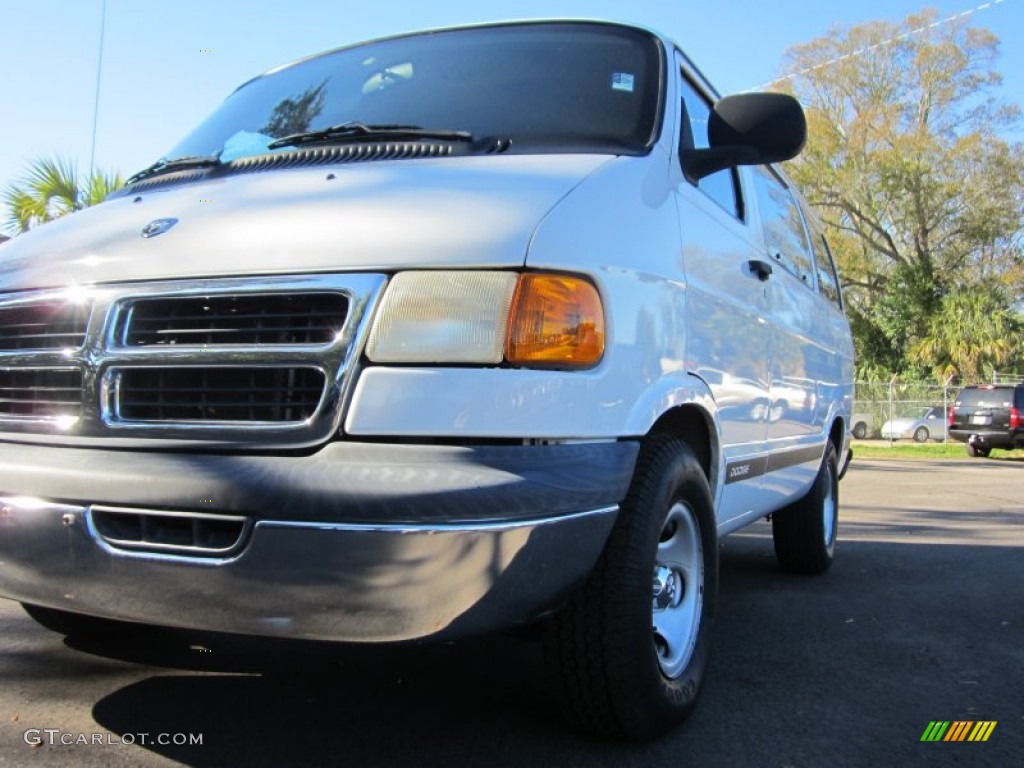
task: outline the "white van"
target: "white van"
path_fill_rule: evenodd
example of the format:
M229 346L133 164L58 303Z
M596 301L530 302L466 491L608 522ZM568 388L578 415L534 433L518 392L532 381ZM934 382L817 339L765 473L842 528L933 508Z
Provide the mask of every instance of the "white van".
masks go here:
M445 639L542 621L569 715L586 727L635 739L661 734L691 711L706 669L718 586L718 537L771 514L778 560L789 571L823 572L834 557L840 471L848 457L853 352L837 276L820 226L777 166L800 151L807 131L799 104L778 93L719 97L675 43L647 30L606 23L558 21L477 26L401 36L338 49L276 69L239 87L207 120L108 201L10 240L0 253L0 592L21 603L42 624L64 632L97 631L113 620L242 633L361 642Z

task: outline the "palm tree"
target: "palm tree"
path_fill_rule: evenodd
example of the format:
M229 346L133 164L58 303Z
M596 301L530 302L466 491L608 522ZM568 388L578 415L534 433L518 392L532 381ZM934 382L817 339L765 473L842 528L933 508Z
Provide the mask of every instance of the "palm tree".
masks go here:
M18 182L9 186L3 193L3 202L7 210L5 228L12 233L24 232L39 224L98 203L124 184L120 173L107 174L96 170L82 183L75 167L69 160L58 158L53 159L43 158L35 161L30 165L28 173Z
M931 317L927 334L911 347L909 356L913 361L930 365L938 380L943 381L951 375L958 375L964 382L977 381L990 370L1011 360L1019 337L1021 320L994 291L983 286L964 286L944 297L938 312Z

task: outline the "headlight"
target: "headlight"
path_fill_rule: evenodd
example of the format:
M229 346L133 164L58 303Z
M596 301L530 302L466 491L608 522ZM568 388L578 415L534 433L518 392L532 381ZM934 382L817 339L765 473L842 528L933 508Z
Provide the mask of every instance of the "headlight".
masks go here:
M371 361L381 363L457 363L498 364L504 360L513 365L532 367L591 367L603 357L605 335L603 309L597 289L583 278L558 274L463 271L411 271L397 274L389 284L368 339L367 356Z
M373 362L392 363L498 363L502 361L507 319L517 281L516 274L493 272L410 272L398 273L388 286L380 311L371 330L366 354Z

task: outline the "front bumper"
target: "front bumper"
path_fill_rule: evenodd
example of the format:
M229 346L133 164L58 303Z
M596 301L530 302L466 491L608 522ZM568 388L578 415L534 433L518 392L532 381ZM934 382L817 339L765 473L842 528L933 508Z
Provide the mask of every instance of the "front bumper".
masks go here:
M312 456L279 457L141 453L0 444L0 595L57 609L124 620L208 630L332 640L381 641L477 634L528 621L554 606L585 577L600 554L630 480L638 448L634 442L548 446L452 447L333 443ZM130 549L111 542L96 525L97 508L131 509L240 516L247 520L244 540L225 557Z

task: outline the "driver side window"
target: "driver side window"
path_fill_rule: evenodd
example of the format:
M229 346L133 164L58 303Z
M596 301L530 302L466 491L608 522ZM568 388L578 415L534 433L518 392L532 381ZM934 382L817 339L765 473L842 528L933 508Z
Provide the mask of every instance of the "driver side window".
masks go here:
M686 78L681 77L682 106L683 110L680 149L702 149L708 147L708 121L711 111L711 105ZM701 179L696 186L726 211L740 220L744 219L742 203L738 190L736 171L732 169L725 169Z

